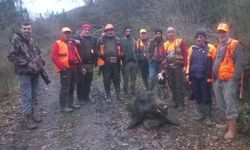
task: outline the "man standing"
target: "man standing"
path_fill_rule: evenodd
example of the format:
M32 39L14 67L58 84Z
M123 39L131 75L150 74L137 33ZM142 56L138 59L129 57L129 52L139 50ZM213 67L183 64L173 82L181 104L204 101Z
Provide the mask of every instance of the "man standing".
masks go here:
M164 44L164 49L167 54L166 58L167 68L168 81L173 97L174 107L178 109L179 111L183 111L184 107L184 74L186 70L186 58L187 54L185 45L182 39L177 39L176 36L176 31L173 27L169 27L168 29L167 27L167 33L168 39Z
M124 54L125 52L125 57L123 60L122 75L123 73L123 82L124 96L128 96L129 94L134 95L135 95L135 86L136 82L137 68L135 51L136 41L132 38L131 37L131 29L127 27L124 29L124 33L125 35L123 39L121 39L121 44L123 48ZM128 87L130 83L130 93L128 93ZM129 80L130 77L130 82Z
M139 32L140 36L136 43L136 55L141 74L144 86L147 91L148 89L148 82L149 70L149 66L147 56L147 51L149 43L149 38L146 29L141 28Z
M37 123L41 122L42 120L34 117L34 112L35 106L37 103L38 90L39 80L39 74L45 63L44 61L41 57L41 52L37 44L31 36L32 30L30 22L26 22L21 24L20 32L13 35L11 42L11 47L9 52L8 59L9 61L14 63L15 67L15 72L19 75L21 95L22 99L21 103L22 107L22 112L25 117L25 121L27 129L31 130L37 128Z
M80 104L84 104L89 101L90 101L90 97L89 96L91 83L93 79L93 70L97 60L97 39L91 35L91 25L89 24L83 24L82 26L82 30L78 39L80 41L80 45L78 45L79 54L82 60L82 67L86 70L86 74L82 74L82 72L80 72L78 73L79 81L77 84L77 95L79 103Z
M60 75L60 80L61 86L59 98L60 102L61 110L61 112L65 112L68 113L73 111L73 109L78 109L81 107L78 105L74 104L73 100L74 98L74 92L77 81L77 73L80 65L82 61L78 53L78 51L74 40L70 40L71 34L72 33L71 29L67 27L63 27L61 30L61 39L56 41L53 45L52 48L52 52L51 57L56 67L56 72L61 74Z
M156 81L158 73L160 73L161 68L161 64L163 61L165 57L164 46L163 48L164 40L164 39L162 35L163 34L162 30L158 29L156 30L155 31L155 36L150 43L148 50L148 54L149 70L149 82L148 87L149 85L149 89L151 92L154 88Z
M213 67L213 72L216 79L213 86L218 107L221 111L225 113L226 121L227 132L224 136L225 139L232 139L235 137L236 129L236 120L238 116L237 103L237 97L236 92L241 74L243 71L244 57L243 50L238 40L232 39L230 37L230 28L228 24L224 23L220 23L217 29L219 40L219 45L217 49L217 53Z
M106 24L104 30L105 28L105 34L103 38L98 42L99 51L99 55L98 64L102 69L103 78L103 82L106 94L106 100L107 102L111 102L111 88L110 90L111 83L111 79L113 83L115 90L117 100L120 100L120 68L122 63L122 59L124 55L121 48L119 41L115 36L114 33L114 26L111 24Z
M193 119L197 121L201 121L205 120L205 124L208 125L212 125L211 118L211 112L212 106L211 95L212 73L212 67L214 59L216 54L216 50L215 46L207 42L207 35L205 31L199 30L195 33L195 38L196 44L191 46L188 50L187 65L186 76L187 80L191 82L192 91L194 94L198 109L198 115L193 117Z

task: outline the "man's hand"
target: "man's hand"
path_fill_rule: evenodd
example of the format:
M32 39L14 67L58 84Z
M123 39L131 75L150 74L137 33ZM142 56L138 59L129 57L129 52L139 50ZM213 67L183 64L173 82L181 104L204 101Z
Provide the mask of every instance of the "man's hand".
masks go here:
M188 82L190 77L189 77L188 73L185 77L187 82Z
M186 67L183 67L183 70L182 70L185 75L186 72Z
M78 45L82 44L81 43L80 40L78 40L74 39L74 42Z
M87 72L87 70L85 68L81 67L80 71L84 76Z

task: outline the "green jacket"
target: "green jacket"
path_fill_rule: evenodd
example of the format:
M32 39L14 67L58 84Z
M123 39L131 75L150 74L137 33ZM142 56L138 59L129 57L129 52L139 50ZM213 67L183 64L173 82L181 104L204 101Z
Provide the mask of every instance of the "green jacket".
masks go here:
M7 56L9 61L13 63L14 63L15 69L16 74L31 73L38 73L41 69L43 66L45 62L44 61L41 57L41 52L36 42L35 42L32 37L30 40L25 39L22 35L21 33L15 33L12 38L8 56Z

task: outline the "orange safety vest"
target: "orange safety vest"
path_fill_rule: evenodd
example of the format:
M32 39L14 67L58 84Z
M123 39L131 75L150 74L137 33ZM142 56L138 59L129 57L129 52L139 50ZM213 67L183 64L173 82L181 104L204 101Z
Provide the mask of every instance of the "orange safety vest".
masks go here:
M105 51L105 47L103 42L100 46L100 54L103 55L104 55ZM97 63L99 66L103 66L105 63L105 62L102 58L98 58ZM117 51L117 54L120 55L121 51L121 47L118 43L116 47ZM120 60L120 64L122 65L122 60Z
M59 47L58 56L60 61L61 61L65 68L69 68L70 67L69 62L68 46L66 43L61 40L57 40L59 41L56 41ZM80 62L82 62L81 57L80 57L76 46L74 46L74 49ZM56 65L56 72L60 72L62 69L57 67Z
M171 55L167 56L167 60L170 61L171 64L171 60L173 61L174 59L174 61L182 63L183 62L184 64L184 58L182 54L182 49L181 51L180 45L182 41L182 39L176 39L172 42L169 41L169 40L164 43L164 48L165 52L169 54L171 53L174 55Z
M214 61L216 54L217 50L216 50L215 46L209 43L208 44L208 49L207 58L209 58L213 60ZM190 62L191 57L193 50L193 46L192 46L188 49L187 64L186 74L189 74ZM210 83L214 80L213 79L212 77L208 78L207 77L207 82Z
M235 71L235 65L233 60L234 54L236 48L239 43L239 41L232 39L228 45L227 46L225 54L223 60L221 61L218 73L218 79L221 80L228 80L232 79ZM220 46L219 44L218 49Z

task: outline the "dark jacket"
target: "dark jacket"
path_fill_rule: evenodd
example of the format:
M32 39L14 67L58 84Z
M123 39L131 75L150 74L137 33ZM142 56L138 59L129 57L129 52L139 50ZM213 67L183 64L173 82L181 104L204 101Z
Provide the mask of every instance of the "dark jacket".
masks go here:
M134 61L135 63L136 59L136 55L135 53L136 45L136 41L134 39L130 38L129 39L127 38L122 38L120 42L123 49L124 55L125 53L124 63L131 62L129 61Z
M8 59L10 62L14 63L15 67L15 70L16 74L31 73L38 73L39 71L43 66L45 62L42 59L40 53L41 55L41 52L36 42L31 37L30 40L28 40L23 37L21 33L15 33L12 38L11 42L11 46L9 50Z
M161 41L156 41L158 40L154 39L151 41L150 42L148 49L148 59L155 62L161 62L163 61L165 57L165 53L163 43L164 45L164 40L163 37ZM158 55L157 58L154 58L154 54L157 54Z
M83 37L78 36L77 39L80 40L81 44L76 47L78 47L78 51L80 56L83 61L83 64L96 64L97 58L98 49L97 48L97 38L96 38L92 36L87 36L89 37L81 36Z

